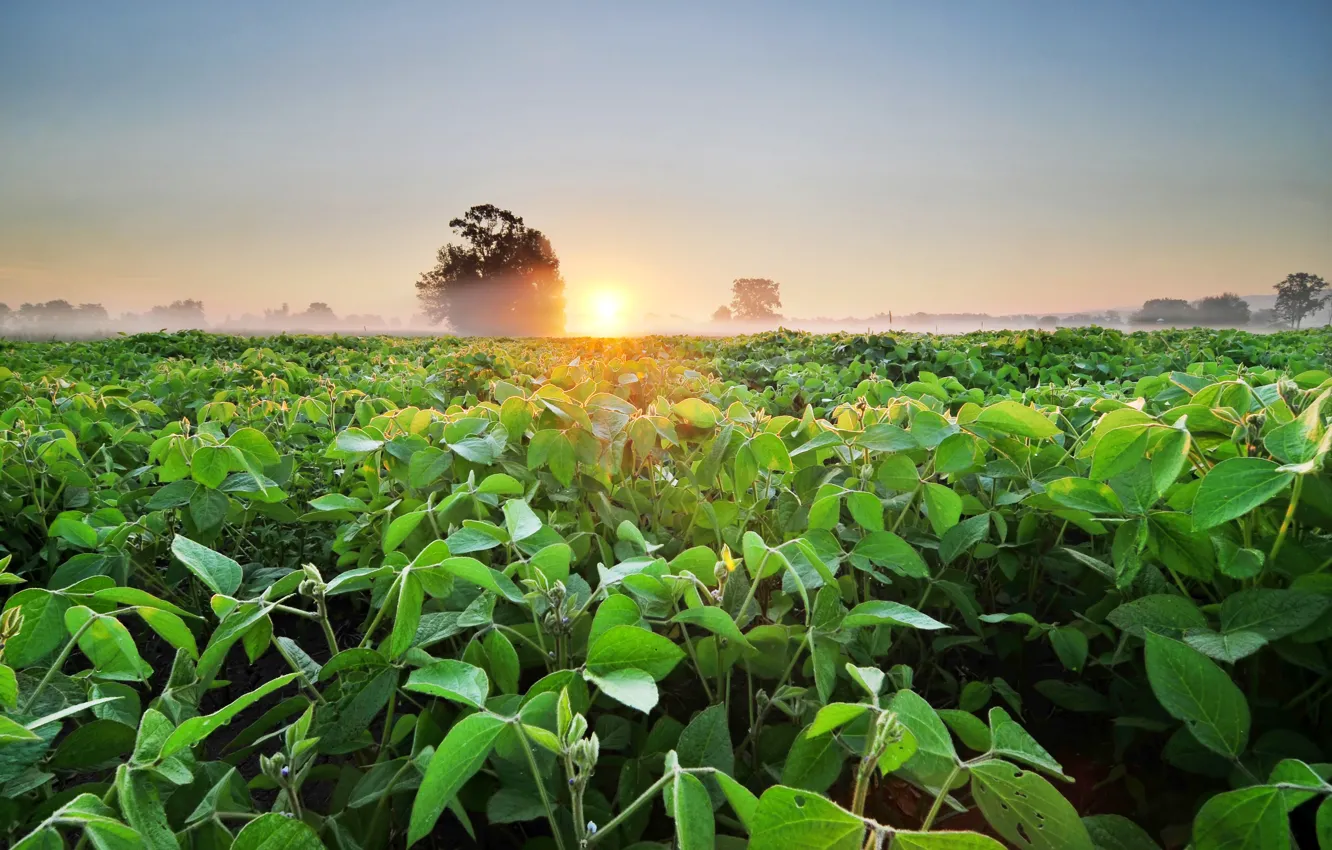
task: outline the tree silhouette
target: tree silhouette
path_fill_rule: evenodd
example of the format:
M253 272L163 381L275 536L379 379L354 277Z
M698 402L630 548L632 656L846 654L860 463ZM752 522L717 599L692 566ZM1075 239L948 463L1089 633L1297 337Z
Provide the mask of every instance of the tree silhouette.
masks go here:
M731 314L735 320L761 320L778 318L777 308L782 307L779 290L781 285L769 279L754 278L734 279L732 286Z
M312 302L303 313L297 315L292 318L301 326L313 328L331 327L337 324L338 318L335 313L326 302Z
M1194 303L1195 322L1204 325L1214 325L1231 326L1246 325L1250 322L1251 314L1249 304L1234 293L1223 293L1222 295L1206 297Z
M1164 299L1151 299L1145 302L1142 309L1132 314L1131 321L1137 323L1151 323L1192 324L1194 320L1193 309L1185 299Z
M1313 313L1325 304L1332 294L1324 291L1328 285L1320 276L1302 272L1288 275L1285 280L1274 286L1278 293L1274 309L1277 315L1297 329L1305 317Z
M461 244L448 243L438 250L436 267L422 274L416 285L424 313L432 321L446 320L454 333L476 335L556 335L565 332L564 281L560 274L559 261L548 238L511 212L488 204L472 207L460 218L451 219L449 225L462 239Z
M156 305L148 312L147 317L151 321L159 323L163 326L175 329L202 329L207 327L203 304L200 300L187 299L174 301L167 305Z
M717 308L712 315L712 321L717 322L726 322L732 320L732 311L728 306L722 305Z

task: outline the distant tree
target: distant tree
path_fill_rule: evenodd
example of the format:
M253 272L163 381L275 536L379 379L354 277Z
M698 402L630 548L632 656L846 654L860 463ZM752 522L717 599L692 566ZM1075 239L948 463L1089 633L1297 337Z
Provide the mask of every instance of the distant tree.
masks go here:
M160 327L166 327L176 329L201 329L207 326L203 304L200 300L185 299L173 301L168 305L159 305L152 307L147 316L150 321Z
M1264 327L1269 327L1277 324L1282 321L1274 309L1269 308L1267 309L1260 309L1252 313L1250 324L1255 326Z
M362 327L367 329L372 328L382 328L385 324L385 320L381 316L374 314L350 314L343 318L343 323L346 327L351 328Z
M99 323L109 321L109 313L101 303L84 303L75 308L75 312L79 320L83 322L94 322Z
M435 267L421 275L416 285L424 313L434 323L445 319L455 333L475 335L559 335L565 331L564 281L561 275L559 260L546 236L509 211L488 204L471 207L462 217L451 220L448 226L461 237L461 244L448 243L438 250Z
M1132 314L1131 321L1137 323L1191 324L1195 321L1193 309L1185 299L1152 299L1145 302L1142 309Z
M1274 287L1278 293L1274 309L1277 315L1297 329L1305 317L1315 312L1327 302L1332 293L1325 293L1327 283L1319 276L1302 272L1289 275Z
M311 327L330 327L338 323L338 317L326 302L312 302L303 313L293 317L296 324Z
M1199 300L1192 306L1196 321L1200 324L1218 326L1242 326L1250 323L1251 313L1248 303L1234 293L1227 293L1217 296L1210 296Z
M735 320L762 320L778 318L777 309L782 306L780 295L780 284L769 279L754 278L734 279L732 286L731 314Z
M1054 315L1046 315L1041 317L1040 317L1038 321L1041 326L1052 326L1058 323L1058 317Z
M722 305L717 308L712 315L712 321L717 322L729 322L732 318L732 311L728 306Z
M280 309L275 310L267 308L264 309L264 326L284 326L289 322L291 315L288 302L283 302Z

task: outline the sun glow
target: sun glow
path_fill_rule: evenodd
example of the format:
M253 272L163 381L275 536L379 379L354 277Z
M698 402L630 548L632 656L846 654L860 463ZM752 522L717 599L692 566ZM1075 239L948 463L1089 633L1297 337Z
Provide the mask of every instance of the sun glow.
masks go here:
M590 301L591 329L597 335L611 336L620 333L623 328L623 318L624 300L620 293L610 290L602 290L592 294Z

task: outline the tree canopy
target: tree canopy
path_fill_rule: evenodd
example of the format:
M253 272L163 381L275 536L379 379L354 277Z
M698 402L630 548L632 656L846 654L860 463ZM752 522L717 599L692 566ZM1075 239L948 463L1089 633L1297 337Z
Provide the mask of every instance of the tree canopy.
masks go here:
M424 314L432 321L445 321L458 334L528 336L563 334L565 327L564 281L560 273L560 264L548 238L511 212L488 204L471 207L462 217L451 220L448 225L461 239L460 243L448 243L438 250L435 267L421 275L416 285Z
M1234 326L1248 325L1251 318L1250 305L1237 294L1228 292L1220 295L1202 298L1194 304L1194 312L1197 323L1201 325Z
M1142 309L1132 314L1131 321L1138 323L1153 323L1158 322L1174 324L1193 324L1193 318L1192 308L1185 299L1159 298L1144 302Z
M1274 309L1277 315L1297 329L1304 318L1318 310L1332 297L1332 293L1325 292L1327 282L1319 276L1304 272L1287 275L1285 280L1275 285L1278 295Z
M759 320L780 318L777 310L782 306L780 295L780 284L770 279L753 278L734 279L732 286L731 314L735 320Z

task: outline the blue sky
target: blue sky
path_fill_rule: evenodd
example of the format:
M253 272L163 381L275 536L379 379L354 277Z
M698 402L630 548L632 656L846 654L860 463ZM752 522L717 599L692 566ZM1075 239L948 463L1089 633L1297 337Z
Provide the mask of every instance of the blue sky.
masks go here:
M1148 297L1262 292L1293 270L1332 275L1332 8L1328 2L550 3L18 3L0 6L0 302L59 296L136 308L178 297L201 297L216 316L323 299L340 312L411 313L414 280L448 236L447 221L477 202L509 207L550 236L564 263L574 320L595 291L620 291L633 311L705 316L724 299L732 277L777 278L790 315L866 315L882 310L1070 310L1137 303Z

